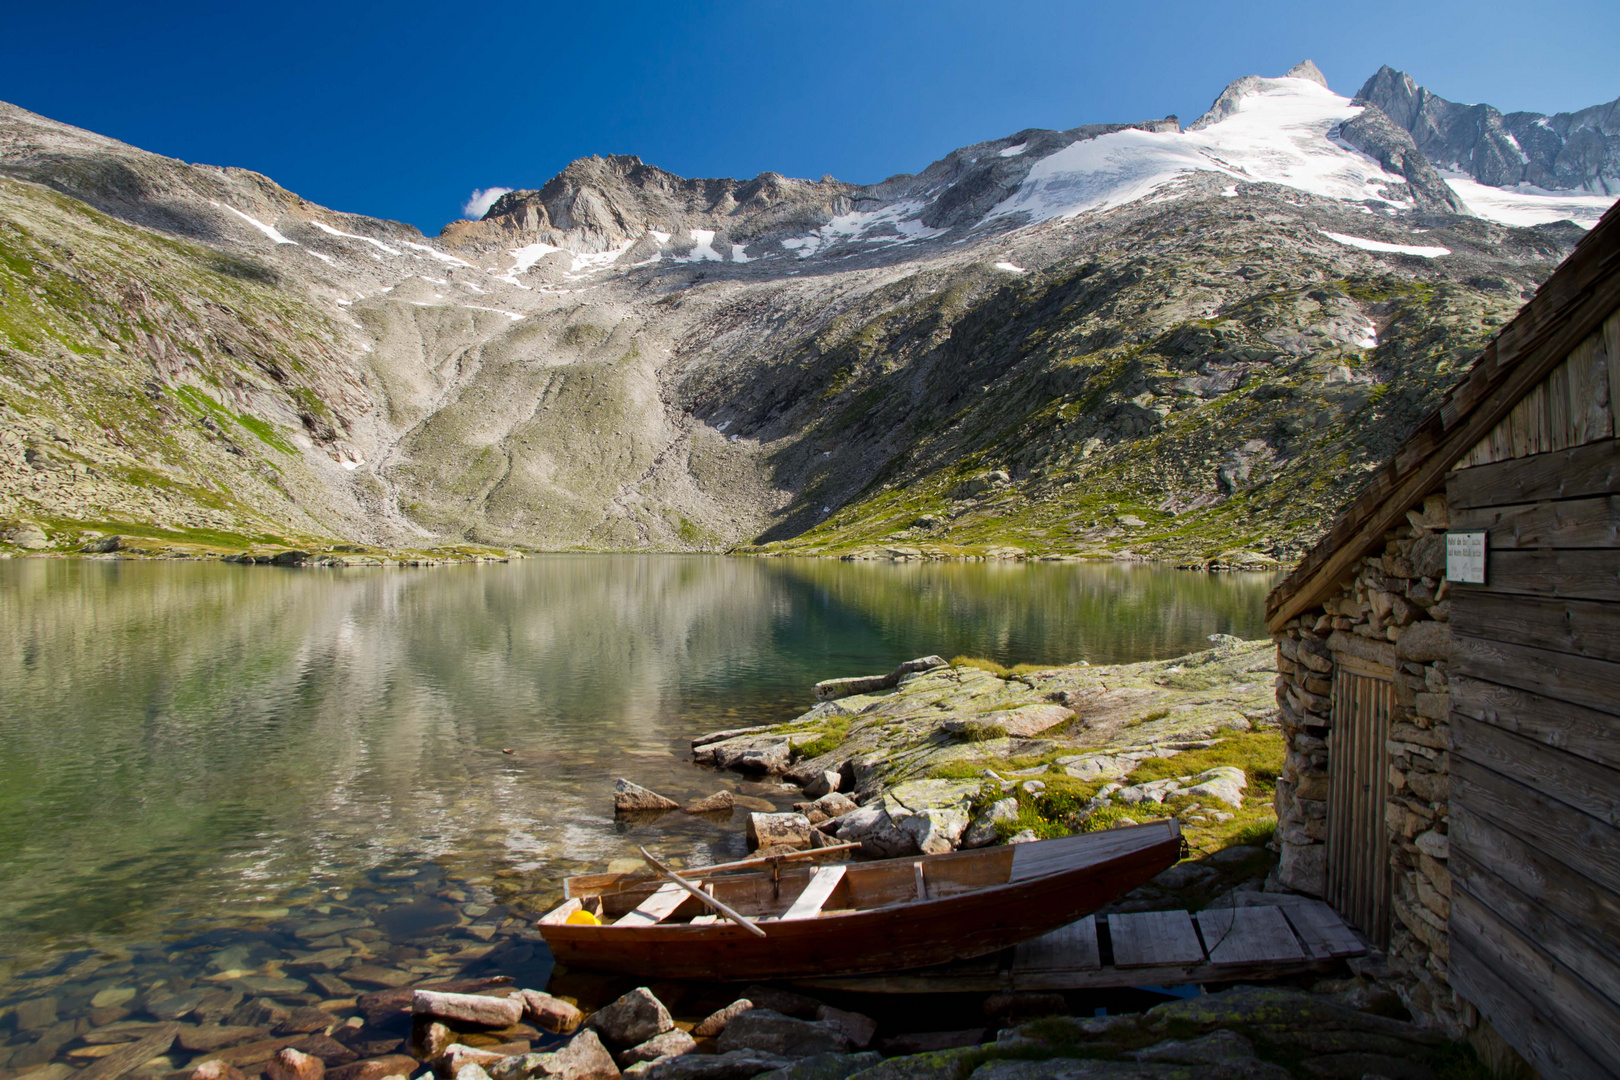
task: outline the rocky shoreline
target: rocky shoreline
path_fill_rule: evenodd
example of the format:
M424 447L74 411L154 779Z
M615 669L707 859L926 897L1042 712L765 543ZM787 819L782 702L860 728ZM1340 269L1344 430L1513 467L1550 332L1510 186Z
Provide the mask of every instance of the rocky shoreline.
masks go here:
M693 760L717 768L781 778L800 787L805 797L792 814L754 814L749 831L787 849L856 842L872 857L895 857L1030 840L1172 816L1181 820L1193 849L1213 852L1241 840L1269 842L1274 784L1284 753L1274 702L1275 650L1269 641L1248 642L1218 635L1213 648L1176 659L1133 664L996 671L993 665L921 657L883 675L827 680L814 687L819 703L787 724L708 733L693 740Z

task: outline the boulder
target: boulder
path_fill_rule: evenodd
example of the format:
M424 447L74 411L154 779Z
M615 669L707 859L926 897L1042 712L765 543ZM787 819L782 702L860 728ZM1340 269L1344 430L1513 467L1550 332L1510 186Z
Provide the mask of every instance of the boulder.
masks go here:
M1017 798L1009 797L997 801L980 814L963 834L960 843L961 848L977 848L990 845L999 838L998 824L1009 824L1017 819L1019 811Z
M812 826L805 814L793 813L764 813L756 812L749 815L746 832L747 842L750 850L767 847L794 850L809 849L812 845Z
M816 825L858 809L858 804L848 796L840 792L830 792L808 803L796 804L796 809L800 810Z
M553 1051L519 1055L507 1058L490 1068L492 1080L529 1080L536 1077L560 1080L616 1080L621 1073L595 1032L584 1030L575 1035L568 1043Z
M912 836L919 851L925 854L943 854L954 850L969 823L967 810L959 807L927 808L906 817L900 823L900 828Z
M416 1015L483 1025L498 1028L510 1026L521 1022L524 1012L524 1002L516 996L499 997L418 990L412 996L412 1012Z
M28 550L41 550L48 547L50 543L48 536L40 526L32 523L25 523L10 530L4 537L16 546Z
M916 837L911 833L899 827L882 806L874 805L862 807L833 820L838 824L836 834L840 842L860 843L864 853L881 859L919 854Z
M279 1051L265 1068L265 1080L323 1080L325 1073L325 1065L320 1058L299 1051L290 1047L286 1047Z
M822 1005L816 1010L815 1020L834 1024L843 1032L855 1049L864 1050L869 1046L876 1033L878 1025L874 1020L862 1014Z
M734 795L729 791L722 790L704 798L682 807L683 812L694 815L717 813L728 813L737 805Z
M557 1034L570 1034L581 1024L584 1015L579 1009L567 1001L539 991L524 989L517 994L523 1008L523 1017L544 1030Z
M675 1028L668 1009L645 987L638 987L590 1016L585 1022L587 1028L597 1033L608 1045L623 1048L633 1047Z
M694 761L710 764L717 768L730 769L744 772L773 774L785 772L791 763L791 742L787 735L749 734L710 743L693 749Z
M697 1047L696 1041L690 1034L677 1028L665 1032L616 1055L616 1059L621 1068L644 1062L651 1062L688 1053Z
M1247 779L1242 770L1232 766L1218 766L1192 777L1188 787L1181 793L1188 795L1219 800L1235 808L1242 808L1242 789L1247 786Z
M441 1022L427 1018L421 1018L413 1026L411 1046L416 1056L424 1060L436 1058L442 1055L447 1047L455 1043L457 1037L454 1031Z
M1325 877L1326 845L1318 843L1303 845L1284 842L1281 846L1281 852L1277 874L1280 883L1298 892L1320 897L1325 893Z
M623 812L676 810L679 806L677 802L622 778L616 778L614 782L614 810Z
M123 545L123 537L116 535L112 535L93 540L83 546L80 550L86 553L109 553L119 551Z
M850 1040L837 1025L831 1022L803 1020L788 1016L770 1009L754 1008L732 1019L716 1043L721 1052L740 1049L759 1051L791 1058L805 1057L827 1052L844 1053L851 1049Z
M767 1009L789 1016L801 1019L816 1019L816 1014L823 1004L817 999L806 995L753 983L744 989L743 994L756 1008Z
M878 1065L884 1060L876 1051L851 1054L828 1053L800 1059L785 1067L762 1074L757 1080L842 1080Z
M976 1046L985 1041L986 1030L982 1028L960 1030L905 1034L886 1038L880 1041L880 1048L884 1054L890 1056L923 1054L963 1047Z
M639 1074L646 1080L748 1080L761 1074L793 1064L791 1059L773 1054L749 1050L733 1050L718 1054L687 1054L653 1063Z
M843 697L894 688L907 675L947 666L947 662L939 656L929 656L904 662L888 674L830 679L815 684L813 691L818 701L824 702Z
M819 771L811 776L802 786L802 790L807 797L814 800L839 790L842 780L841 772L835 771Z
M491 1048L478 1048L459 1043L453 1043L444 1049L443 1053L431 1061L435 1072L442 1076L452 1078L456 1077L464 1066L471 1063L487 1069L510 1055Z
M722 1033L730 1020L755 1006L749 998L742 998L711 1014L696 1025L692 1030L693 1035L700 1038L712 1038Z
M1189 1065L1217 1065L1256 1056L1250 1040L1230 1030L1222 1029L1198 1038L1183 1040L1169 1040L1146 1048L1133 1055L1137 1060Z

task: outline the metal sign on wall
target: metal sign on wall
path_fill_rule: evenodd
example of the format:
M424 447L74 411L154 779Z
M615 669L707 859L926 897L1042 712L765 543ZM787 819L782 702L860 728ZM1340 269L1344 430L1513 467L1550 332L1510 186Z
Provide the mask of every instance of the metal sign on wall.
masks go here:
M1485 567L1487 547L1486 532L1446 532L1446 577L1450 582L1483 584L1485 580Z

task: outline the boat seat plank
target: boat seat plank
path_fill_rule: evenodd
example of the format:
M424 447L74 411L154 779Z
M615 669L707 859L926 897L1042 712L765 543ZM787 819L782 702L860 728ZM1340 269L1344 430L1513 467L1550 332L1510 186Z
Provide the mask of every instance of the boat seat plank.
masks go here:
M1331 907L1322 901L1309 900L1289 905L1283 910L1297 935L1313 957L1338 958L1361 955L1366 952L1366 947Z
M718 916L711 913L697 916L690 920L690 925L708 925L717 921Z
M1066 868L1102 862L1139 848L1149 847L1166 839L1165 832L1161 828L1143 827L1082 834L1035 844L1016 845L1009 880L1014 883L1039 877Z
M845 876L846 866L841 864L816 868L805 889L781 917L782 921L817 918L835 889Z
M1303 960L1305 954L1282 912L1274 906L1213 909L1201 911L1196 917L1211 963L1219 965Z
M912 863L915 879L916 900L925 902L928 898L928 893L922 861L916 861Z
M1025 972L1067 970L1096 970L1101 967L1095 915L1087 917L1016 946L1012 968L1016 971Z
M1204 963L1205 955L1190 915L1186 910L1111 914L1108 923L1111 933L1116 967L1123 968L1178 964L1190 965Z
M689 894L677 885L670 883L661 886L634 909L614 922L615 926L629 927L653 925L661 922L685 902Z

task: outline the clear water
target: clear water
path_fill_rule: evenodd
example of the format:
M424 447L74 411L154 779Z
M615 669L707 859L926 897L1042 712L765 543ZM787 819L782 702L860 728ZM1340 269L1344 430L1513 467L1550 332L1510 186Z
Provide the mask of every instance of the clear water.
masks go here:
M407 570L296 570L204 564L22 560L0 563L0 618L10 642L0 653L0 1008L48 993L56 999L54 1028L0 1014L0 1074L72 1051L72 1037L50 1048L99 991L134 987L133 1019L148 997L194 986L252 987L243 972L306 984L275 991L289 1005L331 997L308 976L389 964L418 979L500 967L539 980L547 961L526 913L555 899L562 875L600 867L646 843L687 864L744 855L741 811L728 824L671 814L655 822L615 822L610 785L620 774L681 799L728 787L757 806L787 807L797 792L700 770L687 760L690 736L713 728L783 721L810 705L810 685L820 678L883 671L914 655L971 653L1009 663L1118 662L1171 656L1203 646L1210 633L1261 636L1265 575L1205 576L1138 565L851 563L706 557L576 555L493 565ZM330 968L308 960L308 927L339 918L366 924Z

